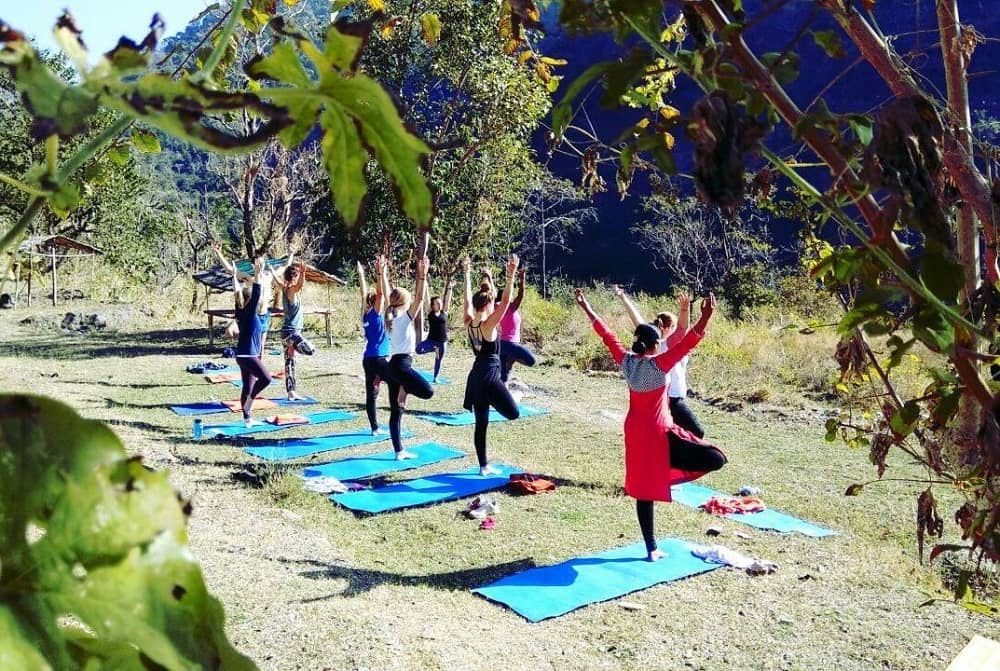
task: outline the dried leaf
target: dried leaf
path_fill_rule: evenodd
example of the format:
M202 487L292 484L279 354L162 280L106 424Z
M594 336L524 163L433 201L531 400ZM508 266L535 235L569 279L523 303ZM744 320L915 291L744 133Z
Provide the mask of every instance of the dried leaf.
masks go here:
M936 502L929 486L917 499L917 532L918 554L922 563L923 559L923 551L925 534L941 537L943 533L943 521L938 515L936 508Z

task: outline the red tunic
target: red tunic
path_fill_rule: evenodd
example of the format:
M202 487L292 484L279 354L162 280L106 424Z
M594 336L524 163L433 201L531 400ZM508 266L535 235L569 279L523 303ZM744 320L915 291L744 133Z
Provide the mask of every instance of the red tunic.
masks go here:
M625 348L615 335L599 320L594 320L593 325L619 367L630 357L631 363L644 369L636 374L644 377L639 385L643 390L632 388L636 380L630 380L630 404L624 423L625 461L625 492L636 500L671 501L671 484L694 480L704 475L704 471L687 471L670 467L669 444L666 434L672 433L688 441L707 446L711 445L674 423L669 408L667 372L696 346L702 336L691 329L675 347L645 361Z

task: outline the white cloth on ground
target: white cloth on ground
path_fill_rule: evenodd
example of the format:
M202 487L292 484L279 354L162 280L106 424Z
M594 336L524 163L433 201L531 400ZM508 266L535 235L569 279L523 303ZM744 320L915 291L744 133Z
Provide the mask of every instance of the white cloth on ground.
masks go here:
M720 545L693 545L691 549L692 554L708 562L728 565L745 570L752 575L758 575L776 572L778 565L772 561L750 557L736 550Z

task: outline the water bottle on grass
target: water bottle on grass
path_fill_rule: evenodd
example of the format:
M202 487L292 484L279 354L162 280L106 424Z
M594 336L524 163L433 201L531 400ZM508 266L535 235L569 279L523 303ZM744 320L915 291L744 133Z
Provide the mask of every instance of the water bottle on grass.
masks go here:
M199 419L196 419L193 421L192 436L194 440L201 440L203 437L203 420Z

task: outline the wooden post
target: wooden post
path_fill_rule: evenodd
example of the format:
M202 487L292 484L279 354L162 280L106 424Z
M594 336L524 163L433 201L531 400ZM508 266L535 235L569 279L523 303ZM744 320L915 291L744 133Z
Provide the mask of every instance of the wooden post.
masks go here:
M57 289L56 262L56 258L55 247L51 247L51 253L52 297L52 303L54 307L57 303Z
M31 306L32 283L34 251L29 248L28 256L29 262L29 270L27 284L27 307Z

